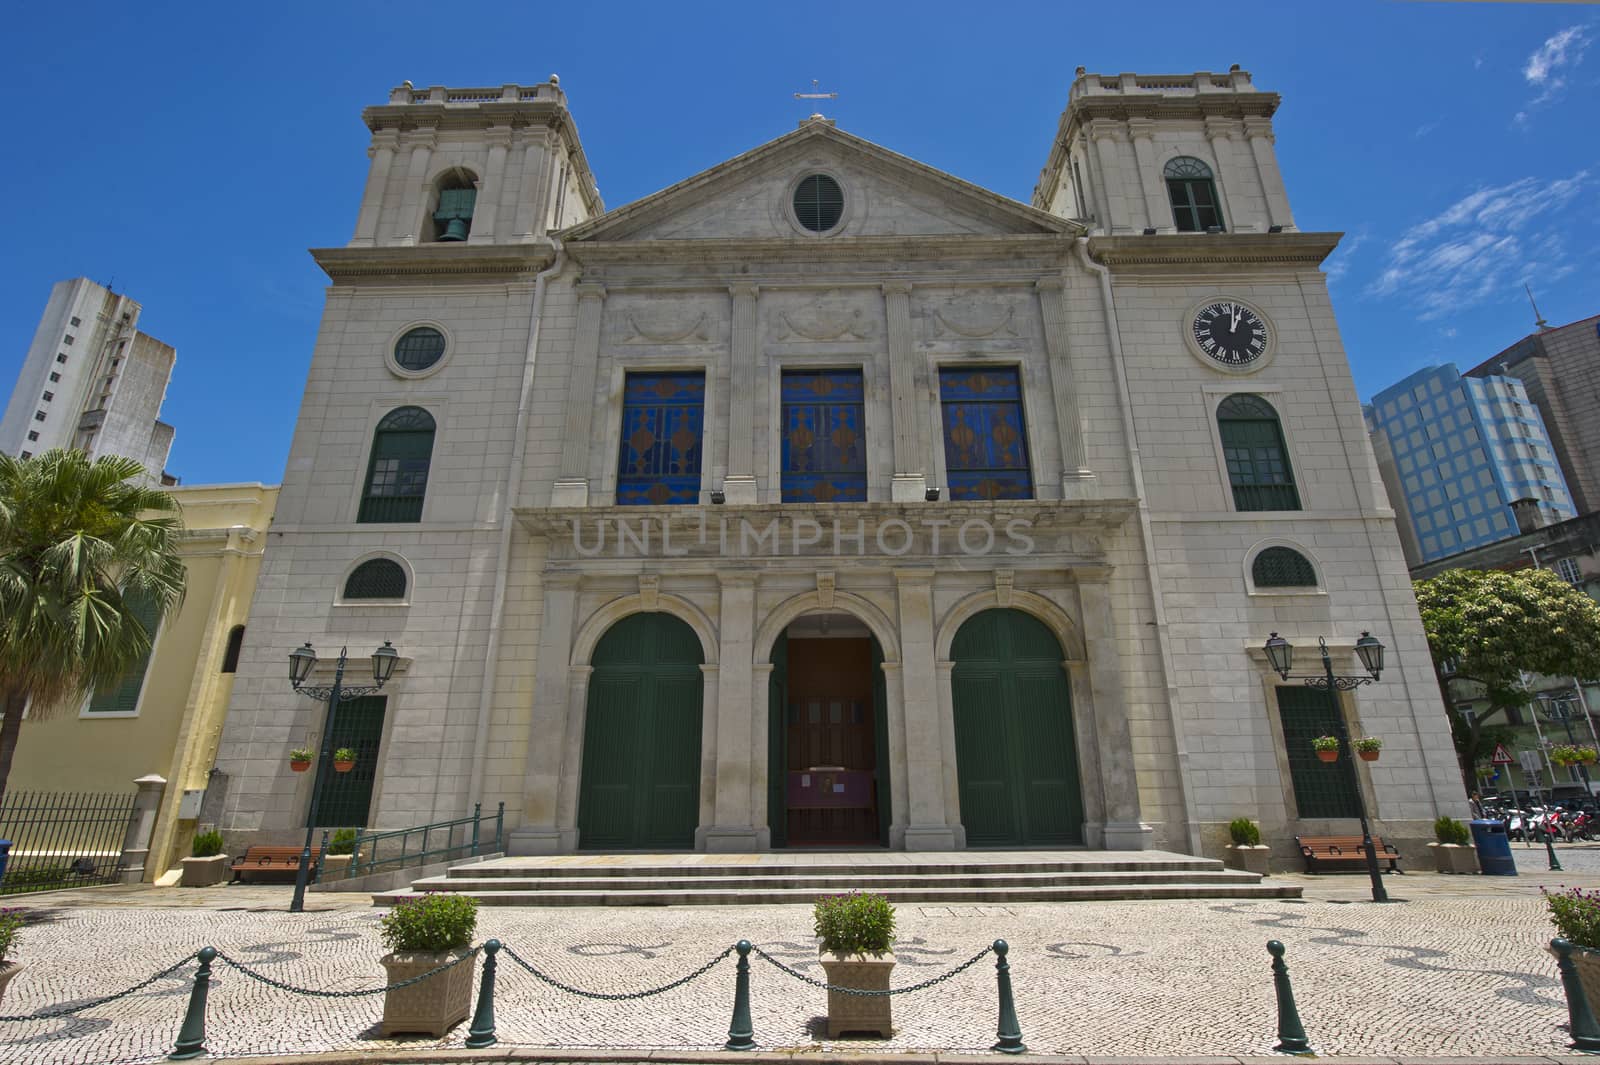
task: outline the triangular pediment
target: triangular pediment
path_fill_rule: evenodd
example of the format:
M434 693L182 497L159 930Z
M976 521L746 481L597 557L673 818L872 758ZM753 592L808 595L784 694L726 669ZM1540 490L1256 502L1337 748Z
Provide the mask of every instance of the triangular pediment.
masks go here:
M661 191L608 212L559 234L567 242L820 239L799 225L792 210L794 187L809 174L823 173L837 181L845 196L842 219L828 237L999 236L1080 233L1079 225L989 191L845 132L822 120L810 120L795 131Z

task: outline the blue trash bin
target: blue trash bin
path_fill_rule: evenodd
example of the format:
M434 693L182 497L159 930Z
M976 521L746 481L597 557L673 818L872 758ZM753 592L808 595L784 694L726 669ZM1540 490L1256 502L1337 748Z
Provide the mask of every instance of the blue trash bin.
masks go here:
M1496 820L1471 820L1469 824L1481 871L1485 875L1516 876L1517 872L1505 824Z
M12 846L12 841L8 840L0 840L0 881L3 881L5 874L9 858L9 852Z

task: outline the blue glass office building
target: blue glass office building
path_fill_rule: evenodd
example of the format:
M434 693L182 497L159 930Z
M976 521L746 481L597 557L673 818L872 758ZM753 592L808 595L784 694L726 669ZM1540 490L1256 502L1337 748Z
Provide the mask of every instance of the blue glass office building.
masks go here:
M1512 504L1525 499L1547 524L1576 517L1576 510L1538 409L1530 402L1521 380L1500 376L1463 378L1453 363L1422 369L1376 394L1365 409L1369 430L1384 433L1392 450L1396 477L1405 499L1390 501L1407 508L1423 560L1428 562L1515 535L1519 526Z

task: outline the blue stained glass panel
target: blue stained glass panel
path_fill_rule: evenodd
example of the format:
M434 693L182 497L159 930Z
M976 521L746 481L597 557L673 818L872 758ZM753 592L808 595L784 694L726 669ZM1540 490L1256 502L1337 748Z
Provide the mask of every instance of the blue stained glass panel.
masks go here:
M625 383L616 501L620 505L676 505L697 503L700 493L705 383L702 372L628 373Z
M961 367L940 369L940 389L949 497L958 500L1032 499L1033 495L1018 370L1013 367Z
M786 371L781 378L782 426L781 452L783 501L829 503L867 500L863 376L860 370Z

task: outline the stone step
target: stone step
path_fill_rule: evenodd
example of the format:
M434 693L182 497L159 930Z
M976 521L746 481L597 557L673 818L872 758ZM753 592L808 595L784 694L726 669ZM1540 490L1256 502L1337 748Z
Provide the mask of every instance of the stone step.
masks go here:
M1283 883L1223 883L1169 881L1165 883L1136 884L1120 883L1089 886L969 889L932 887L887 888L879 893L898 904L953 904L1000 905L1009 903L1169 899L1254 898L1299 898L1301 887ZM723 891L659 891L644 887L636 890L612 891L466 891L485 906L644 906L810 904L817 897L816 889L775 889ZM415 892L391 892L372 896L376 906L391 905Z
M919 876L873 871L845 878L824 876L747 875L731 877L633 876L590 877L579 880L551 876L499 877L464 876L457 873L414 881L413 888L418 891L494 892L499 891L559 891L614 892L636 890L665 891L758 891L780 889L809 889L815 891L881 891L892 888L939 887L984 890L995 888L1101 886L1112 884L1163 884L1182 882L1256 884L1261 878L1254 873L1226 870L1186 872L1181 878L1162 871L1090 872L991 873L984 869L967 871Z
M866 875L948 875L961 872L1026 874L1161 872L1167 874L1223 871L1223 863L1214 859L1192 858L1141 861L1047 860L1028 862L973 862L965 861L901 863L819 864L762 862L747 864L726 863L639 865L595 859L580 864L569 859L509 858L453 867L449 876L525 878L531 876L562 878L707 877L712 878L781 876L788 877L818 876L851 877Z

